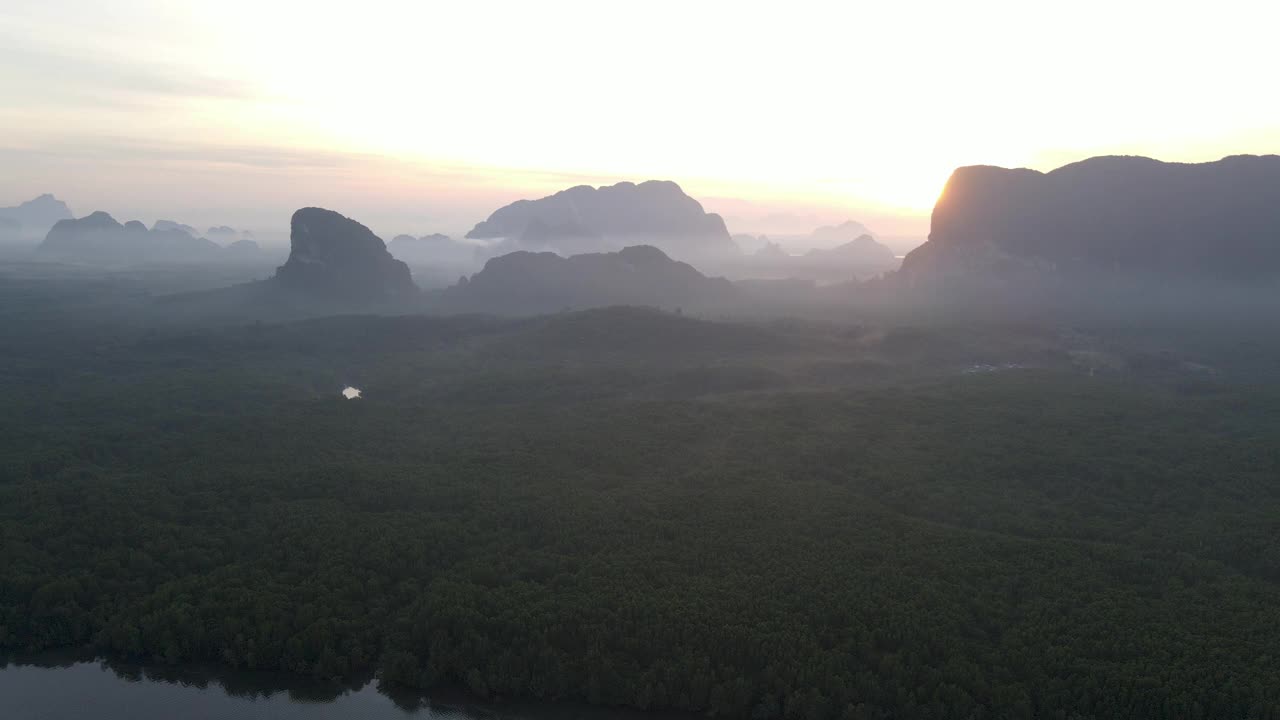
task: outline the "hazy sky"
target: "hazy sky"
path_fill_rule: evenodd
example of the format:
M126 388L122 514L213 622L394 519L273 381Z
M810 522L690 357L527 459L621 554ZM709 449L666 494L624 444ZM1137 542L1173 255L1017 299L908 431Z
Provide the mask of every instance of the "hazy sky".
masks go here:
M742 232L853 216L888 233L925 232L928 211L952 167L978 163L1049 168L1099 153L1147 154L1170 160L1204 161L1235 153L1280 152L1280 94L1275 87L1280 2L1026 2L751 2L747 0L485 2L324 2L121 0L3 0L0 11L0 206L52 190L82 215L97 208L149 221L160 215L197 224L283 225L293 207L318 203L354 215L384 233L464 230L502 203L578 184L659 178L675 180Z

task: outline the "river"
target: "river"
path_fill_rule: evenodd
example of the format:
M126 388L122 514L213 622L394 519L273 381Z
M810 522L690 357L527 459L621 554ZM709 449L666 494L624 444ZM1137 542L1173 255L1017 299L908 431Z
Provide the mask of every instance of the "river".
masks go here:
M0 717L4 720L236 720L376 720L413 718L417 720L597 720L624 718L653 720L657 716L640 713L555 705L515 706L485 706L463 696L433 695L430 699L418 693L383 687L376 681L345 685L276 673L230 671L218 668L194 667L158 667L58 653L18 659L0 659Z

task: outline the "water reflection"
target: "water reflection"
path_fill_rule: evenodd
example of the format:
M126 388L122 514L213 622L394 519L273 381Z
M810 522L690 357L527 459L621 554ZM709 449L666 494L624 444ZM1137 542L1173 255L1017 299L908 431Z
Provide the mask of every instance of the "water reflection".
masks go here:
M494 716L490 712L435 704L419 692L395 687L367 678L349 682L318 680L281 673L230 670L211 666L153 666L116 658L102 659L86 653L56 652L30 656L0 657L0 719L13 720L24 718L82 718L87 707L93 707L96 720L167 720L174 717L197 717L214 719L301 718L444 718L472 720Z
M95 720L170 720L174 718L203 718L209 720L374 720L414 718L421 720L684 720L690 716L663 715L553 703L483 703L461 692L434 691L429 695L369 678L348 682L317 680L285 673L232 670L216 666L158 666L76 652L52 652L31 656L0 656L0 718L7 720L84 718L89 707Z

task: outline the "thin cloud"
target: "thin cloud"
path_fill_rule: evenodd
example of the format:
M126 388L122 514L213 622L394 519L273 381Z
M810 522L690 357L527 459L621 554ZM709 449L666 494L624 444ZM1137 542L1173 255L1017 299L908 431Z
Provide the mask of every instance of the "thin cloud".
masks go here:
M123 161L127 162L235 165L268 169L299 168L339 168L359 165L375 160L378 156L332 151L288 148L263 145L219 145L157 140L141 140L126 137L98 136L31 147L0 148L0 159L57 159L61 161Z
M240 79L227 78L179 67L100 53L91 55L80 53L73 55L22 44L10 36L0 36L0 67L9 68L0 78L7 78L4 84L20 85L28 102L35 96L47 102L71 102L79 104L87 100L112 106L128 106L158 100L182 98L238 100L258 99L262 94L251 84Z

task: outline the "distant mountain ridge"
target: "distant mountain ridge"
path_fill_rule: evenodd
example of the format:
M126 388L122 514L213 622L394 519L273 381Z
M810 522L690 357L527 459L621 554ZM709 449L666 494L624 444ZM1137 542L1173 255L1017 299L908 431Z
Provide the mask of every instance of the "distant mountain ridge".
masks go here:
M36 249L40 256L57 261L95 265L128 265L217 261L224 259L222 247L204 238L197 238L180 229L164 229L163 225L157 224L161 229L148 229L139 220L121 224L105 211L97 211L83 218L59 220L49 231L43 242Z
M862 223L852 220L848 220L843 223L836 225L819 227L810 233L807 243L814 248L831 247L859 239L865 236L874 240L874 234Z
M154 231L165 231L176 230L184 232L194 237L199 235L195 228L189 225L169 220L159 219L154 222L152 229Z
M538 253L519 251L490 259L481 271L445 291L442 297L447 306L466 310L523 314L615 305L643 305L667 308L682 307L703 307L732 302L738 291L727 279L707 277L688 264L671 259L657 247L632 245L617 252L580 254L564 257L548 252Z
M452 267L461 264L478 266L476 251L479 246L460 242L447 235L439 233L431 233L420 237L404 234L395 236L387 245L388 250L398 259L415 264L438 264Z
M65 202L57 199L54 195L46 193L16 206L0 208L0 220L12 235L30 240L37 240L44 237L57 221L74 218Z
M861 223L850 220L838 225L821 227L806 236L785 238L782 242L772 240L767 236L736 236L741 243L759 244L755 252L719 264L723 271L736 279L799 279L824 284L852 281L871 277L898 267L898 259L890 248L878 242ZM808 246L808 251L801 253L789 252L782 246L783 241L793 248Z
M925 285L949 279L1005 278L1018 274L1048 274L1056 277L1135 274L1197 277L1221 282L1280 276L1280 156L1242 155L1200 164L1168 163L1142 157L1114 156L1092 158L1048 172L983 166L961 167L953 173L933 211L930 240L906 256L900 274L911 285Z
M192 226L169 220L157 220L150 229L135 219L121 224L107 212L97 211L85 217L63 219L54 224L36 250L37 255L45 259L76 264L106 266L131 266L155 264L228 263L252 263L262 259L260 246L251 240L235 241L224 247L197 234Z
M896 263L896 257L891 249L877 241L870 234L863 234L836 246L828 248L814 248L801 257L812 261L825 262L845 262L852 266L862 265L887 269Z
M686 258L735 253L737 249L721 216L705 211L700 203L688 195L674 182L650 180L639 184L628 182L603 187L577 186L537 200L520 200L499 209L467 233L467 239L504 241L510 250L552 250L567 254L618 250L627 246L646 244L654 246L675 257Z

